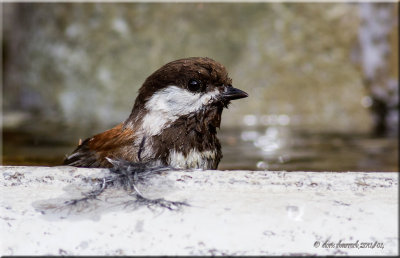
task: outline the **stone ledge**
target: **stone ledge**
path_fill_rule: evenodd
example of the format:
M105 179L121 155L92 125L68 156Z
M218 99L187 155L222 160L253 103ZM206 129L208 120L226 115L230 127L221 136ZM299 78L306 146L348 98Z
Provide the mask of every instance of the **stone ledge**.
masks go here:
M344 173L324 172L229 171L185 171L164 172L151 178L147 184L138 186L145 196L176 201L184 201L190 205L176 211L154 207L121 205L131 198L125 191L111 188L106 190L100 199L87 202L84 206L65 208L59 205L66 200L76 198L98 186L102 178L109 173L107 169L87 169L64 166L56 167L28 167L4 166L0 168L1 176L0 193L1 197L0 214L2 246L1 255L192 255L279 255L306 254L331 255L335 254L360 255L398 255L398 173L368 172L348 172ZM347 248L334 246L322 247L323 243L336 245L340 240L344 243L369 242L383 243L384 248Z

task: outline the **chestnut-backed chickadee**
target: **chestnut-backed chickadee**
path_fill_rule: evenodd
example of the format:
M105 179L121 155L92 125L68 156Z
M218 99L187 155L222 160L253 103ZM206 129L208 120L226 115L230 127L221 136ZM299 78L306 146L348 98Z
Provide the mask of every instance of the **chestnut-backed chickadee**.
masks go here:
M168 63L160 68L147 78L140 89L131 113L127 120L109 130L87 139L78 145L75 151L64 160L64 164L79 167L112 167L110 160L123 160L136 163L150 163L155 166L168 166L176 168L189 168L216 169L222 157L221 146L216 136L216 128L220 127L222 110L233 100L248 97L247 93L233 87L232 82L224 66L209 58L193 57L178 60Z

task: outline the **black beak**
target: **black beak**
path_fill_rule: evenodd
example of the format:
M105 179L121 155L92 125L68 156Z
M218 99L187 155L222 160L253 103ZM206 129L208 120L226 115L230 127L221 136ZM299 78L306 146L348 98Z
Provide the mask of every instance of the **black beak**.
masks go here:
M243 98L248 97L248 95L247 93L243 91L238 89L231 86L227 86L226 88L225 86L225 90L222 94L223 97L228 100L234 100Z

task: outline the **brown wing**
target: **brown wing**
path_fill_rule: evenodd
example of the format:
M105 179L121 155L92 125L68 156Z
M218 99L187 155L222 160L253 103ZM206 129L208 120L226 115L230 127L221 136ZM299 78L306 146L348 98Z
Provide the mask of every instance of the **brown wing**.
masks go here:
M87 139L78 146L75 151L64 160L63 164L79 167L112 167L112 164L107 161L106 157L114 159L123 159L128 161L137 162L137 149L134 145L135 136L133 130L129 128L124 128L122 123L113 128L104 132Z

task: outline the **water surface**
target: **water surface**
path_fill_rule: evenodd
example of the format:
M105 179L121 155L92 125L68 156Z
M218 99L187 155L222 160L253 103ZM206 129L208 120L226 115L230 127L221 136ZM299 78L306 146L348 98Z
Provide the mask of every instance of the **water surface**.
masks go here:
M220 170L275 170L298 171L389 171L398 171L398 137L376 138L363 134L323 133L313 133L302 130L296 130L285 127L267 126L269 127L245 128L225 128L218 133L223 149L223 158L219 166ZM48 166L60 165L65 156L73 151L79 140L79 136L74 136L77 132L71 133L59 128L48 128L48 131L37 132L26 130L3 130L3 165L25 165ZM92 135L85 133L79 133L86 136Z

